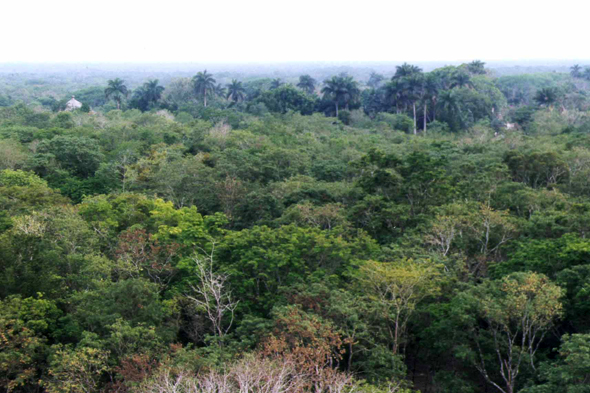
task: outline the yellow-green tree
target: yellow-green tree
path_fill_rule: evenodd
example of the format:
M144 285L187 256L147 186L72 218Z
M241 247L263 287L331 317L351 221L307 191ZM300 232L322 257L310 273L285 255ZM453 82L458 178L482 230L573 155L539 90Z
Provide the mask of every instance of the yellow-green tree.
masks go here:
M100 376L107 370L108 351L87 347L74 348L76 349L64 348L58 348L50 364L49 373L49 378L45 386L48 393L91 393L98 390Z
M471 321L472 325L474 361L475 366L487 381L503 393L515 393L517 378L525 364L535 371L535 355L546 333L553 323L562 313L562 305L560 301L563 294L563 290L542 274L528 272L526 273L515 273L498 280L487 281L460 297L469 304L469 309L463 309L460 313L478 316ZM493 370L490 364L495 364ZM488 326L484 330L481 326ZM490 355L488 350L495 354Z
M375 304L382 316L386 321L389 335L392 341L392 349L394 354L398 354L403 341L408 322L415 310L418 303L427 297L435 295L440 292L441 274L441 266L428 261L415 261L411 259L406 259L394 262L388 262L366 261L360 268L360 280L363 287L370 299Z

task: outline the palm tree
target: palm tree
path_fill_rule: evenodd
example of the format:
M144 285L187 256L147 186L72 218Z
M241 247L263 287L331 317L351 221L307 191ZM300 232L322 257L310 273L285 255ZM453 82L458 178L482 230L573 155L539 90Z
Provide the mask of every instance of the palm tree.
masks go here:
M357 83L352 76L343 76L344 84L346 91L344 98L346 110L349 110L349 106L350 102L358 99L360 95L360 90Z
M467 87L473 87L473 82L472 84L471 79L468 73L463 71L458 71L453 75L452 79L451 88L458 87L458 88Z
M423 128L423 132L426 133L428 113L428 102L430 101L432 104L433 121L437 120L436 119L436 104L437 100L438 92L440 88L440 84L436 74L432 73L427 73L424 78L423 93L424 119Z
M475 60L468 64L467 63L467 68L470 73L475 74L480 74L482 75L486 73L485 68L485 63L479 60Z
M208 74L206 69L204 72L197 73L193 78L193 83L196 94L202 96L203 98L204 107L207 107L207 96L214 94L216 81L211 74Z
M422 71L422 69L417 66L411 65L407 63L405 63L401 66L396 66L396 72L393 78L396 79L412 76L412 75L423 72Z
M346 76L334 76L330 79L323 82L325 86L322 89L322 93L334 102L336 113L336 117L338 117L339 111L339 106L341 102L345 104L346 108L348 109L350 101L359 97L360 91L358 88L358 84L352 77Z
M143 87L144 91L143 95L148 103L153 102L154 104L160 99L162 94L164 90L164 87L160 86L158 78L153 80L148 80L148 82L144 83Z
M403 79L404 86L405 84L404 93L405 99L412 105L413 115L413 126L414 124L413 132L415 136L417 133L417 123L416 104L418 100L420 100L423 95L424 90L423 87L424 81L423 74L419 73L415 73Z
M345 87L344 87L342 78L334 76L329 80L324 81L324 86L321 91L324 96L328 96L335 104L336 117L338 117L339 111L339 102L345 93L344 91Z
M150 108L150 104L156 104L160 100L164 87L160 86L158 79L154 80L150 80L144 84L140 87L134 90L132 99L129 101L130 107L139 109L143 112L148 110Z
M585 67L583 72L582 74L582 78L584 78L586 80L590 81L590 67Z
M455 126L458 121L459 125L463 122L461 116L461 110L455 96L455 92L451 90L444 90L439 93L438 98L438 102L437 104L445 116L445 120L451 127L455 129L454 124Z
M232 83L227 85L227 96L226 98L230 99L230 97L232 101L236 103L240 101L243 101L245 97L245 90L243 86L242 87L242 82L235 80L237 79L232 79Z
M402 65L396 67L396 73L392 78L392 82L397 81L401 86L401 92L398 93L398 101L401 101L412 106L414 128L413 129L414 134L417 134L417 126L416 103L419 100L423 93L423 78L422 69L416 66L405 63Z
M581 73L582 67L578 64L574 64L570 69L570 73L573 78L580 78L582 75L582 71Z
M550 108L552 108L554 104L558 101L559 94L556 88L543 88L536 92L534 99L540 106L544 105Z
M119 78L112 80L108 80L108 85L104 92L105 92L105 96L108 100L111 96L117 104L117 109L120 109L122 97L121 96L127 97L129 93L124 81Z
M397 79L393 79L385 85L385 98L388 104L396 107L396 113L398 114L400 113L399 104L402 103L403 93L403 87L401 82Z
M308 94L313 94L315 90L316 84L316 80L309 75L301 75L298 82L297 87L301 88L303 90Z
M226 88L220 83L215 86L214 91L213 93L217 96L221 97L225 97L227 92Z
M372 88L377 89L385 78L384 76L375 72L371 72L370 77L367 83L368 86Z
M284 84L280 78L276 78L271 81L270 89L273 90L273 89L277 89Z

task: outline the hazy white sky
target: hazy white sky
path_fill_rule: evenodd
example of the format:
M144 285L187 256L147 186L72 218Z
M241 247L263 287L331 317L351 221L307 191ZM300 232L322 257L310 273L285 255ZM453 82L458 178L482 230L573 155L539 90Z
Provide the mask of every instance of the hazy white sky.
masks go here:
M183 1L179 0L143 1L129 0L0 0L0 62L235 62L334 61L453 61L462 60L579 59L588 58L588 19L590 4L588 0L533 1L529 0L424 0L418 1L376 0L239 0Z

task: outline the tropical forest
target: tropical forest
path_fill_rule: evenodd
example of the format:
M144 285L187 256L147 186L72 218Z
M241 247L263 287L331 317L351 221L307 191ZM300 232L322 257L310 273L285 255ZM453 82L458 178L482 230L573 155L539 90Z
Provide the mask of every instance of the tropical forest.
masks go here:
M287 66L101 65L52 65L0 64L0 390L7 393L590 393L590 64L516 65L478 61L452 63L298 64Z

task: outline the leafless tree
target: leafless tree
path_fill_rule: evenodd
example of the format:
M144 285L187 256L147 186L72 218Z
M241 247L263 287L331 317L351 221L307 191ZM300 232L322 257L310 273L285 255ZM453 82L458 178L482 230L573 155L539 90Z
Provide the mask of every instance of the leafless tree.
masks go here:
M229 330L233 324L234 312L238 304L238 301L233 300L227 282L229 275L224 273L216 272L213 267L214 261L215 244L213 243L210 253L206 253L203 249L201 254L196 254L193 258L198 276L199 276L197 285L191 285L192 293L186 296L195 303L198 308L203 309L212 324L214 333L219 337L223 337ZM229 319L229 323L223 323L227 316Z

